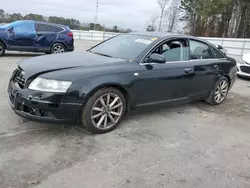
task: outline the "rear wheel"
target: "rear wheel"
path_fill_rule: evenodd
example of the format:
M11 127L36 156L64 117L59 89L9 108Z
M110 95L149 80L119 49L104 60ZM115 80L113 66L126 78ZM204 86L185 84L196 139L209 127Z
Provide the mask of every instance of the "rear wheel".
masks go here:
M96 133L105 133L110 131L117 127L117 126L121 121L123 118L125 114L126 108L126 101L122 93L118 90L114 88L110 87L111 88L104 88L99 90L92 95L87 101L81 115L81 119L82 123L86 128L89 132Z
M5 50L6 50L5 46L1 41L0 43L0 56L3 56L5 54Z
M227 96L229 89L229 80L225 77L221 77L217 82L215 85L214 89L212 91L209 96L206 100L207 103L214 105L221 105L219 104L223 103Z
M60 53L64 53L66 50L64 45L59 43L57 43L53 45L51 49L51 53L54 54Z

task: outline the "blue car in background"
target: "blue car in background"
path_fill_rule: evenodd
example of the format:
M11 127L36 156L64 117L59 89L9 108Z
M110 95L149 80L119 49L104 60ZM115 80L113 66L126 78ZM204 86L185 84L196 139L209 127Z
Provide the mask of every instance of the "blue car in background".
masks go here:
M74 51L74 43L73 34L68 26L61 25L52 23L38 21L24 20L22 21L18 21L3 25L0 26L0 56L4 55L6 50L11 51L39 52L43 52L48 54L51 53L62 53L68 51Z

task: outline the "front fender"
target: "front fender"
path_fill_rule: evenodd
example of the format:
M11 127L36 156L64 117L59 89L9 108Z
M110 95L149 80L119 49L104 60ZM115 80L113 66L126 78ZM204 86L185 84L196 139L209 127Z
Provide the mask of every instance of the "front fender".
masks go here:
M85 103L86 99L95 92L101 88L109 86L117 87L118 89L122 90L121 92L125 91L129 98L129 100L133 101L135 94L134 83L135 79L133 73L123 73L125 74L115 75L117 74L110 75L106 75L93 77L78 81L72 85L71 89L70 87L71 92L76 91L78 90L79 100L80 103Z

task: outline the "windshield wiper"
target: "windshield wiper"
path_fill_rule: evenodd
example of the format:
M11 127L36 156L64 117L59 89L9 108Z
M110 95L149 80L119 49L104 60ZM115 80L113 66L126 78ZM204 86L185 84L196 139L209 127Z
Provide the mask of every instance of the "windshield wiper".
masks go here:
M112 56L105 54L97 52L95 52L89 51L92 53L103 56L113 58Z

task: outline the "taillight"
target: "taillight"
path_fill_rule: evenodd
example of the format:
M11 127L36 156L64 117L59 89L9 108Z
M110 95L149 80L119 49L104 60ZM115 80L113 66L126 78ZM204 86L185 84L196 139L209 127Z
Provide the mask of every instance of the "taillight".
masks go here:
M73 37L73 33L71 32L67 33L68 36Z

